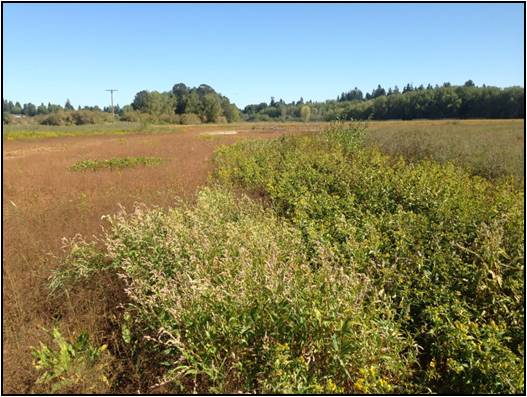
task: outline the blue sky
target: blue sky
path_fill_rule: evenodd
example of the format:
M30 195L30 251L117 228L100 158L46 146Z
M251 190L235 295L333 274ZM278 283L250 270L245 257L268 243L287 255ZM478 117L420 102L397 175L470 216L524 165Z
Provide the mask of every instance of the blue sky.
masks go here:
M449 82L460 85L470 78L477 84L504 86L523 85L524 53L524 37L523 4L41 4L4 4L3 48L4 98L24 102L64 103L68 97L74 105L107 105L110 97L105 88L118 88L116 100L121 106L130 103L137 92L144 89L166 91L180 81L192 86L207 83L241 107L251 103L268 102L271 96L289 101L298 99L327 100L356 86L368 93L379 84L385 87Z

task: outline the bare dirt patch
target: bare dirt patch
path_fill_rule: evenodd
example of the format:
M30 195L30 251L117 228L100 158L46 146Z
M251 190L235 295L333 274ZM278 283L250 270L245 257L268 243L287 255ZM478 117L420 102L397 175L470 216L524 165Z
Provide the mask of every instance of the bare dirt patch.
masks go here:
M223 135L235 135L239 132L235 131L212 131L210 132L204 132L199 135L203 135L210 136Z

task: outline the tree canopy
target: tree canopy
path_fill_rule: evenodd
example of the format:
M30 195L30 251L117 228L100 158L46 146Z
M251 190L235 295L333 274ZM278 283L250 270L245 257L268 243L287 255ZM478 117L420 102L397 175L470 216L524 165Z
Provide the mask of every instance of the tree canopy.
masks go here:
M338 96L336 100L329 100L324 102L310 103L310 120L316 121L327 120L374 119L378 120L393 119L414 119L425 118L430 119L453 118L524 118L524 88L520 87L501 88L485 86L477 87L472 80L468 80L463 86L453 86L447 82L441 86L421 85L415 87L411 84L404 85L402 93L397 86L387 90L379 85L372 92L365 95L357 87ZM248 120L303 120L302 105L294 102L287 104L280 102L275 102L274 97L270 104L263 103L246 106L243 111L244 117Z
M238 108L233 104L231 104L228 98L218 93L211 87L203 83L198 87L188 87L183 83L179 83L174 85L171 91L160 93L156 91L151 92L144 90L137 93L132 104L134 110L156 116L167 115L176 115L193 114L198 116L202 122L217 122L226 121L230 122L240 120L240 114Z
M371 93L364 93L356 87L337 96L337 100L328 100L324 102L305 101L303 97L289 104L273 95L268 103L264 102L247 105L241 113L235 104L208 85L202 84L197 87L189 87L182 83L175 84L170 91L163 92L143 90L136 94L131 104L123 107L115 106L115 111L122 120L181 123L220 122L235 122L241 119L252 121L281 120L311 121L365 119L383 120L387 119L494 118L523 118L525 113L524 88L519 86L505 88L493 87L484 85L479 87L471 80L467 80L463 85L455 86L447 82L440 86L407 84L400 90L398 86L386 89L379 84ZM37 106L31 103L22 104L3 99L3 114L34 116L47 115L63 111L76 112L68 98L64 106L48 103ZM80 106L78 111L102 112L98 106L84 106L81 111ZM103 112L112 113L112 108L104 107Z

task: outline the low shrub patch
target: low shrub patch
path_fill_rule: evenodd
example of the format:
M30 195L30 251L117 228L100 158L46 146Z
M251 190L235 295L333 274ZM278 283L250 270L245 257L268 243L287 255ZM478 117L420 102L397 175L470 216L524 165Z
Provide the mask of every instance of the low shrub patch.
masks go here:
M83 160L76 163L69 168L73 171L85 171L90 170L95 171L103 169L121 169L142 166L152 166L159 165L162 161L162 159L155 157L126 157L122 158L116 158L105 160Z
M73 125L95 124L114 121L112 114L100 111L84 110L78 110L76 111L59 111L40 117L40 124L56 126Z
M56 327L52 332L53 341L55 346L50 347L42 343L39 348L34 348L32 352L34 359L34 367L41 372L36 384L36 392L47 392L64 394L81 392L88 393L105 393L110 385L109 374L112 358L108 352L106 345L96 346L89 340L89 336L85 333L81 333L73 343L68 342Z

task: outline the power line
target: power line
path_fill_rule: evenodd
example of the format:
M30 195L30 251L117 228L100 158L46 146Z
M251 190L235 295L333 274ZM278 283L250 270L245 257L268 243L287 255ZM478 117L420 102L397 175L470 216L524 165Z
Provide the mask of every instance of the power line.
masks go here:
M112 114L113 118L115 116L114 112L113 97L113 93L116 91L118 91L118 89L107 89L104 91L109 91L111 94L111 104Z

